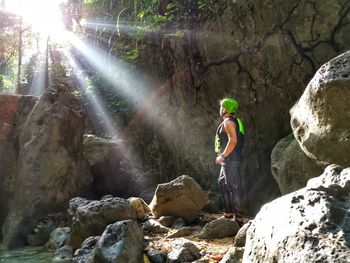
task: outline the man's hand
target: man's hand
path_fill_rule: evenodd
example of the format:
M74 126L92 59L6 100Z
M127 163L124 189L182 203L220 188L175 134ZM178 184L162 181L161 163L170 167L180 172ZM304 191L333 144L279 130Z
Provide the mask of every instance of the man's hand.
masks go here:
M225 158L221 155L217 156L217 157L215 161L216 164L222 165L223 161L224 163Z

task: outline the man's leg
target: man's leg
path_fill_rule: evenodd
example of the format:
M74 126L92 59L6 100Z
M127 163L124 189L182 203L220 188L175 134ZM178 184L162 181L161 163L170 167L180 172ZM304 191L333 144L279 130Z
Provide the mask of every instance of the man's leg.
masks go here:
M230 206L231 210L235 215L236 220L238 223L242 223L241 207L240 188L240 162L231 160L227 163L226 172L228 173L226 174L227 184L230 194Z
M224 163L221 167L220 174L218 180L218 185L222 198L224 208L225 216L227 217L231 217L230 214L232 213L231 200L231 192L228 186L226 178L226 166Z

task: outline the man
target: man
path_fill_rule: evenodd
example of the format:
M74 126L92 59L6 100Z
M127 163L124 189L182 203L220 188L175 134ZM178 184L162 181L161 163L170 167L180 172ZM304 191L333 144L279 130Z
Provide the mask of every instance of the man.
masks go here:
M220 174L218 180L219 189L221 193L225 212L224 215L227 218L232 218L235 214L235 219L241 226L243 222L241 214L240 193L239 194L240 186L240 165L243 158L242 154L242 150L244 142L244 127L242 122L239 118L235 118L234 115L238 109L238 100L230 98L226 98L220 101L220 115L223 119L223 121L219 126L216 133L215 142L215 150L218 155L215 162L221 166Z

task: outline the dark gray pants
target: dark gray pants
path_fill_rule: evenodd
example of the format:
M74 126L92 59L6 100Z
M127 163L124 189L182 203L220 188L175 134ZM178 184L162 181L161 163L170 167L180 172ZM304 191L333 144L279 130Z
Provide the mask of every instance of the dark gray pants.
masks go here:
M240 202L240 192L239 194L240 186L240 161L237 161L227 158L221 166L220 174L218 180L218 185L222 196L224 208L225 212L228 212L237 214L241 211Z

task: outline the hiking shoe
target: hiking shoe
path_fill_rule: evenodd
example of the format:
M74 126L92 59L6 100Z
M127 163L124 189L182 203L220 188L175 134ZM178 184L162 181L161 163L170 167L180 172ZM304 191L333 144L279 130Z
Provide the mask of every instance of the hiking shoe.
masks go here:
M233 219L233 215L234 214L225 212L224 214L224 218L231 219Z

